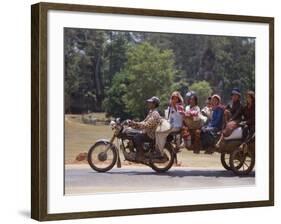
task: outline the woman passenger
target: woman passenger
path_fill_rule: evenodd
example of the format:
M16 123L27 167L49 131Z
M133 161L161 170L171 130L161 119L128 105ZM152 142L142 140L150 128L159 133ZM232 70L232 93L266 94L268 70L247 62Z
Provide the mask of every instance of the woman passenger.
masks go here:
M231 93L231 100L232 100L231 104L230 104L226 106L224 114L225 122L226 125L222 132L221 136L219 140L216 145L216 148L220 148L221 144L223 141L224 137L227 137L231 135L233 131L237 128L239 123L241 122L242 116L242 110L243 108L240 101L241 95L240 90L236 88L234 88Z
M203 149L207 151L204 153L210 154L214 152L214 146L216 138L217 132L221 131L223 123L224 108L223 107L220 103L221 103L221 99L220 96L215 94L216 95L213 95L211 99L212 105L212 115L211 119L208 123L208 124L202 127L201 132L201 144L203 148Z
M243 119L245 122L247 126L243 130L243 138L244 142L247 142L255 133L255 93L252 91L248 91L246 94L246 105L243 109Z
M176 91L171 94L170 101L167 111L168 111L167 119L169 120L171 127L169 130L162 132L157 132L155 133L156 141L156 146L160 152L163 157L163 150L165 146L167 136L172 132L177 132L181 130L183 123L184 108L183 103L183 99L181 95L178 91Z
M202 124L200 107L198 105L198 99L196 95L192 95L190 99L190 104L188 109L187 111L186 109L184 122L188 129L191 139L191 146L187 146L195 153L199 153L200 151L200 135Z

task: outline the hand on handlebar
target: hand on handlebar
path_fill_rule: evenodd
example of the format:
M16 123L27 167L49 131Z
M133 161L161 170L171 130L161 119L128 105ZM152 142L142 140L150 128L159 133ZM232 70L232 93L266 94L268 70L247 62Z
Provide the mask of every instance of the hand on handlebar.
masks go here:
M128 119L127 118L126 122L130 127L132 123L132 120Z
M136 122L132 120L127 120L127 124L130 126L133 126Z

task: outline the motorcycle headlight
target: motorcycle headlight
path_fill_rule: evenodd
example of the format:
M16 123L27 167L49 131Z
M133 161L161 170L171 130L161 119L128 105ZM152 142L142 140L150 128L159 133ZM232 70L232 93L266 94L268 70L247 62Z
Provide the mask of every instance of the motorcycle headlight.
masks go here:
M116 126L116 122L115 121L111 121L110 124L110 126L113 130Z

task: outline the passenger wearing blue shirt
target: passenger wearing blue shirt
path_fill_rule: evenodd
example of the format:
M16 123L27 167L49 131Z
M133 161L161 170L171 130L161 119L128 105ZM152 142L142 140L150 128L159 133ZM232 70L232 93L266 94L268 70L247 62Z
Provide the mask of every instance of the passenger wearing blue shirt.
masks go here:
M213 110L212 116L210 120L207 125L202 127L201 132L201 144L204 150L206 150L205 154L206 153L210 154L214 152L214 147L215 141L217 137L217 132L221 131L223 123L224 108L220 105L221 100L220 96L215 94L216 95L213 95L211 100L212 106L212 112Z

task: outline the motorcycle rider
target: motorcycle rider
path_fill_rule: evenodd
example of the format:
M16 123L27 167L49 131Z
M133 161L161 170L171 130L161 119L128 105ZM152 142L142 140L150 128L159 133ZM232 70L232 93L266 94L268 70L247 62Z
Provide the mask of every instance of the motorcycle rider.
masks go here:
M132 128L138 129L144 131L141 133L136 135L134 141L137 152L136 155L136 161L141 163L144 159L143 141L144 142L148 142L152 141L155 137L155 130L161 119L161 117L158 111L157 110L158 105L159 106L160 102L159 98L155 96L152 97L146 100L148 109L149 109L149 113L148 114L144 120L140 122L130 121L129 124Z

